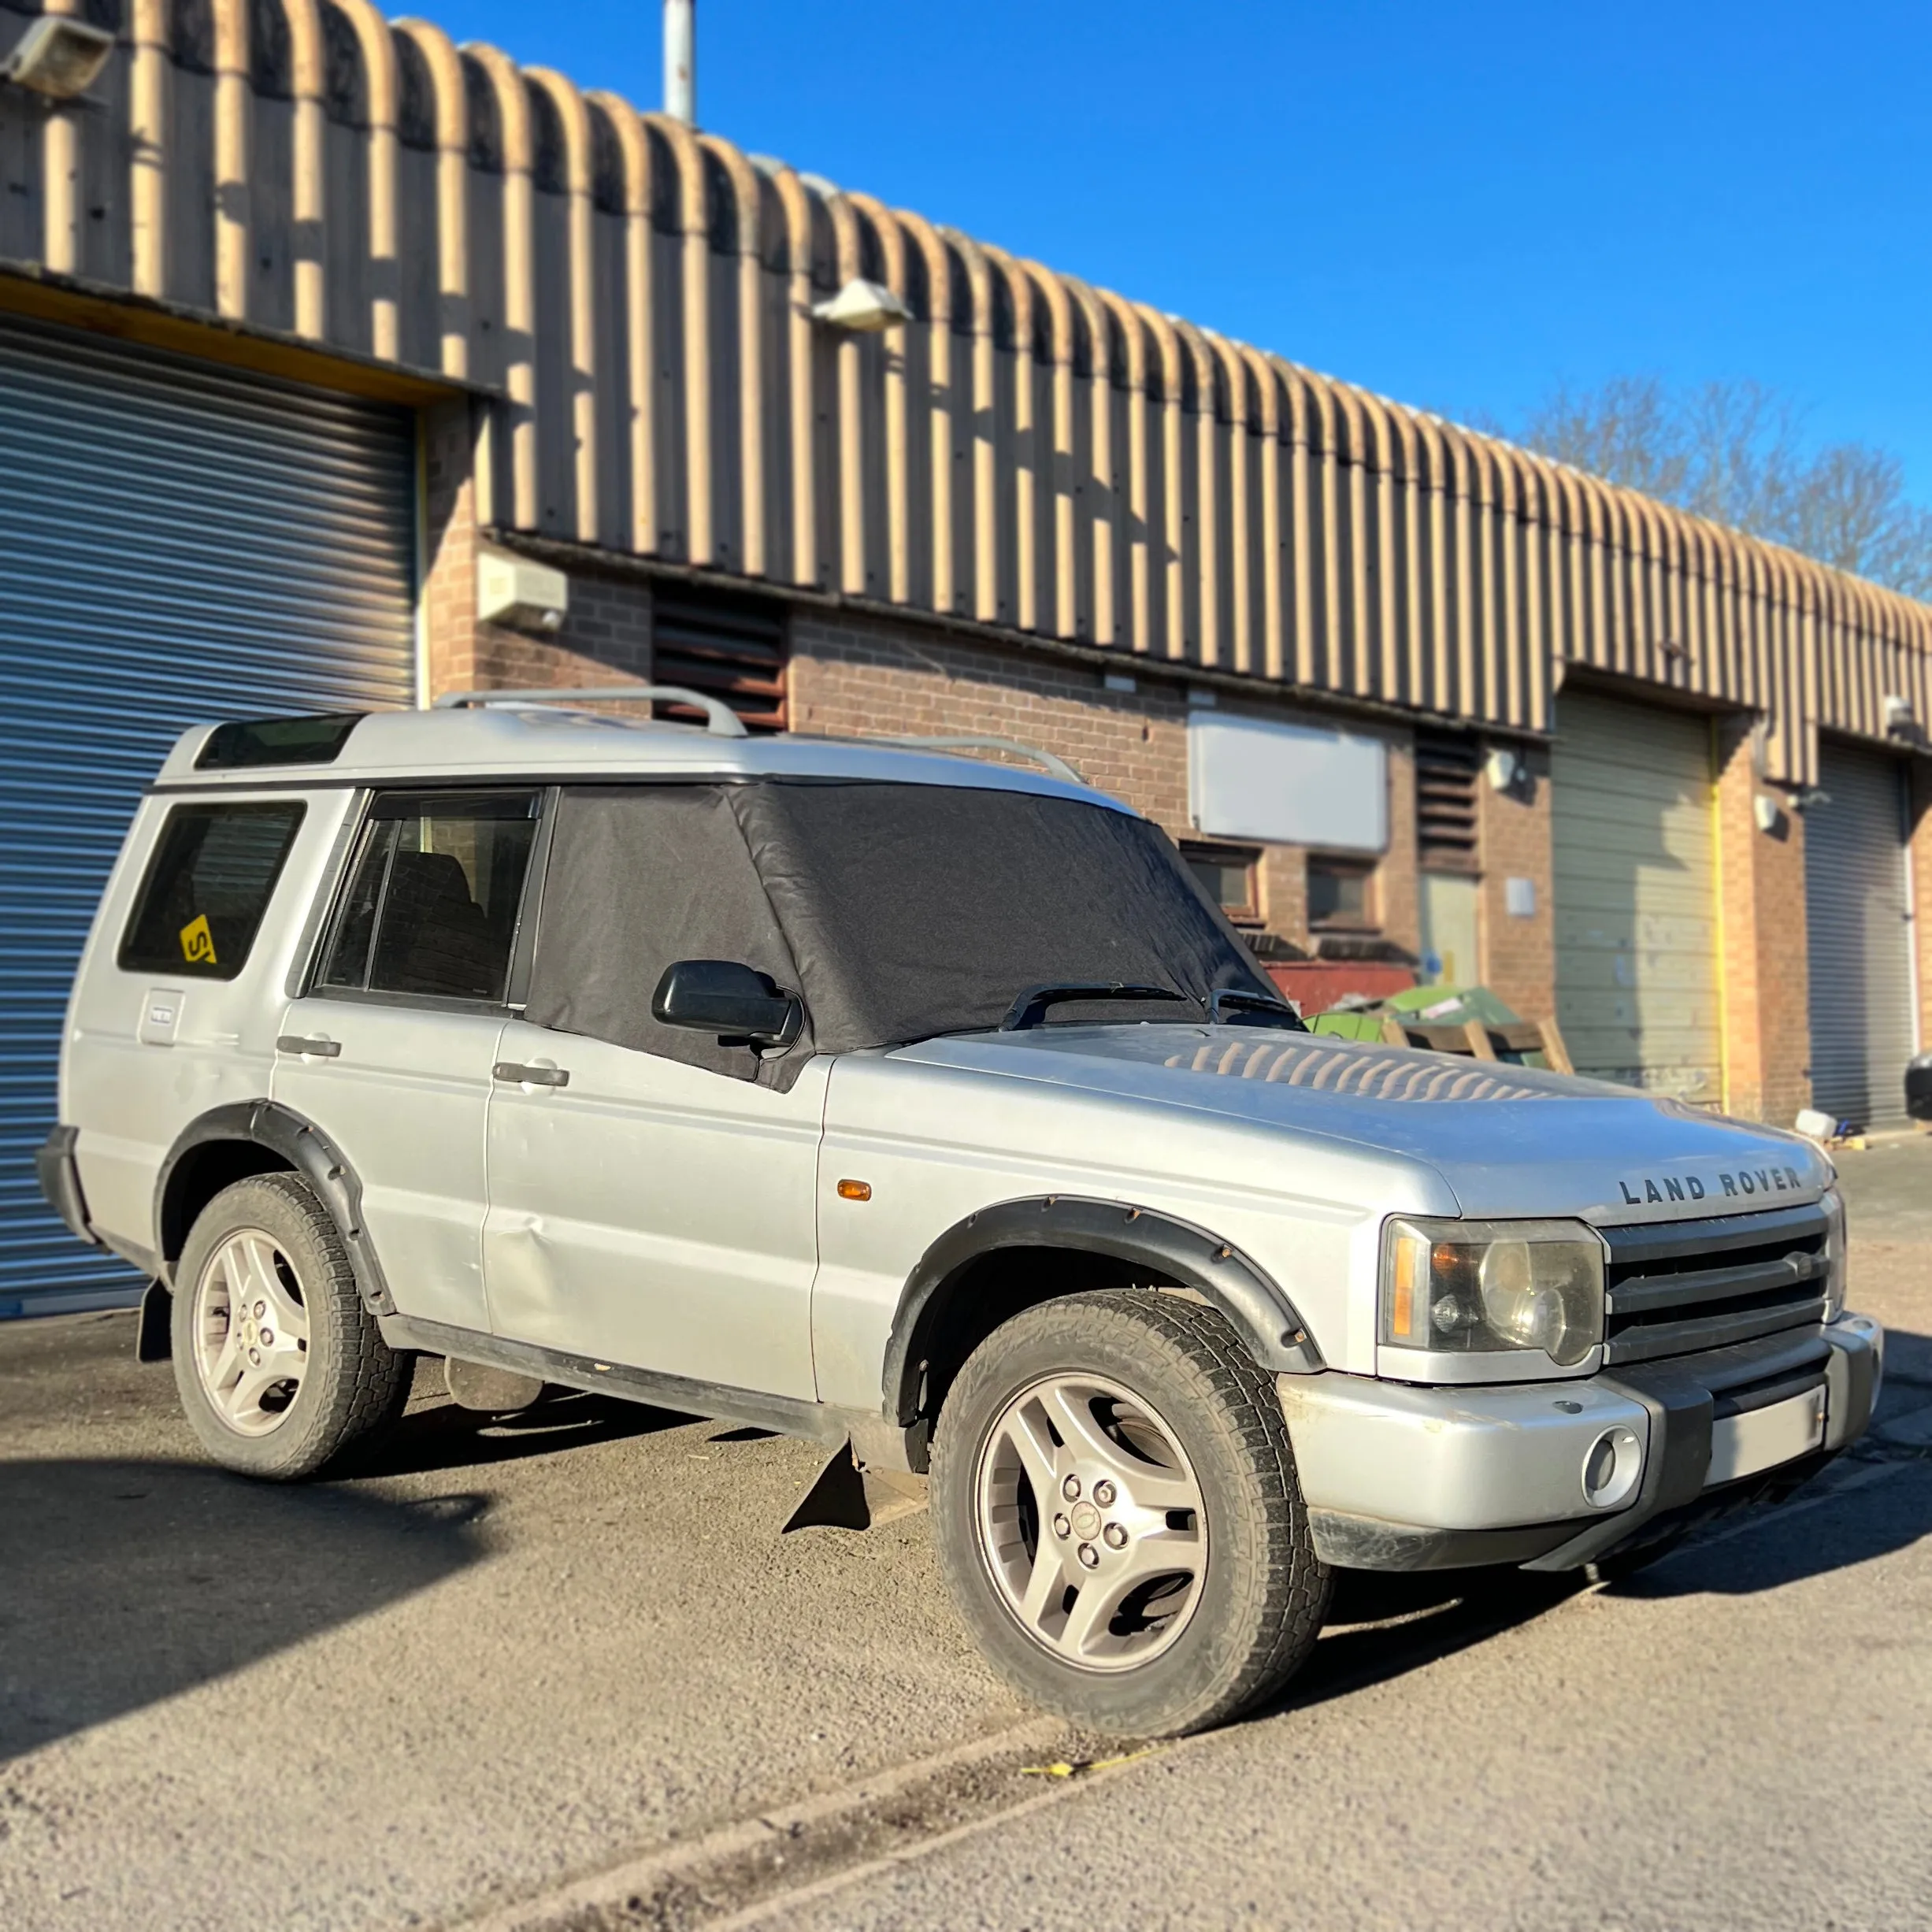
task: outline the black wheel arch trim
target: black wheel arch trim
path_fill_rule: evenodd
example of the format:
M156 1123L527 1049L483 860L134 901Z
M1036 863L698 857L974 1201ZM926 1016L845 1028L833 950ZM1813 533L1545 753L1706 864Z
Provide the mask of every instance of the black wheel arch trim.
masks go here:
M312 1186L332 1218L347 1249L364 1301L373 1314L394 1314L393 1298L363 1221L360 1179L336 1145L318 1126L296 1111L267 1099L224 1104L199 1116L176 1139L161 1166L156 1185L154 1222L162 1250L158 1270L171 1289L180 1245L168 1240L173 1192L184 1158L198 1148L217 1142L242 1142L261 1146L280 1157Z
M883 1391L886 1415L907 1423L918 1414L928 1345L953 1285L970 1265L1003 1248L1059 1248L1102 1255L1147 1269L1196 1292L1229 1320L1260 1366L1273 1373L1315 1373L1325 1366L1313 1337L1285 1292L1251 1258L1214 1233L1173 1216L1120 1200L1055 1194L1006 1201L977 1210L948 1229L929 1245L907 1277L896 1311L884 1368Z

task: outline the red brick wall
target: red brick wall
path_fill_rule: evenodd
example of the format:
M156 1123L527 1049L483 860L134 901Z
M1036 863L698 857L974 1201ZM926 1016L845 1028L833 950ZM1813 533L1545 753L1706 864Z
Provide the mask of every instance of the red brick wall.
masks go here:
M424 592L430 689L426 698L454 690L593 685L647 680L651 666L651 595L647 580L629 573L599 573L593 566L575 565L569 571L569 608L564 626L551 637L540 637L476 620L476 569L480 540L477 524L473 459L476 432L468 402L448 404L427 413L425 427L428 568Z
M1777 797L1757 777L1748 719L1720 720L1715 735L1718 771L1716 805L1726 1110L1741 1117L1789 1125L1800 1109L1809 1104L1808 973L1805 921L1804 830L1801 817L1782 808L1772 832L1759 829L1755 802L1759 796Z
M1496 791L1484 773L1478 781L1481 881L1478 900L1484 982L1523 1018L1545 1022L1555 1015L1555 946L1549 757L1545 748L1525 748L1526 775L1517 788L1507 792ZM1534 911L1528 917L1511 915L1507 908L1507 882L1511 877L1529 880L1533 892Z

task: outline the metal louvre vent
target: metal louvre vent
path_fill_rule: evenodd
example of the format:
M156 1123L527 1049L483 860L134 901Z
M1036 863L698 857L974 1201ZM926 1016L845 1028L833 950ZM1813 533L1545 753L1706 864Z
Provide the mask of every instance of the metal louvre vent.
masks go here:
M1418 732L1415 750L1418 861L1425 869L1473 873L1479 869L1478 784L1481 759L1481 747L1474 738L1458 735Z
M725 700L754 733L782 732L788 729L786 693L786 636L781 606L752 600L659 591L653 599L651 675L655 682L681 686ZM688 707L663 706L667 716L697 719Z
M82 1305L139 1285L125 1264L75 1242L40 1199L32 1155L55 1120L57 1051L71 981L101 892L141 792L183 729L212 718L374 709L413 700L413 428L409 416L57 329L0 322L0 656L11 755L0 769L0 894L6 907L6 1073L0 1085L0 1315Z
M1792 1329L1816 1326L1823 1320L1828 1224L1823 1207L1815 1205L1697 1222L1602 1229L1610 1249L1606 1360L1610 1364L1641 1363L1729 1347Z

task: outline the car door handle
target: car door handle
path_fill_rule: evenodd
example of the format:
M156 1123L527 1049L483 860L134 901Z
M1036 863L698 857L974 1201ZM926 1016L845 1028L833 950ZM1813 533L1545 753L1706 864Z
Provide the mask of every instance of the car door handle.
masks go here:
M339 1058L342 1050L340 1043L324 1037L306 1037L294 1036L280 1036L276 1041L277 1051L285 1054L322 1058Z
M495 1064L492 1076L498 1082L554 1088L566 1087L569 1079L569 1070L552 1066L503 1062Z

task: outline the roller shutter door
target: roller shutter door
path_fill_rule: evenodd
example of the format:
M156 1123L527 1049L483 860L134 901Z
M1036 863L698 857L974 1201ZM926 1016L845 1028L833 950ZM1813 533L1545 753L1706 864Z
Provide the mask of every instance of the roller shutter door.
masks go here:
M399 706L413 701L413 430L409 416L54 330L0 321L0 679L6 755L0 766L0 880L8 936L0 951L0 1315L84 1304L131 1286L128 1267L75 1243L41 1203L32 1158L54 1118L57 1048L72 975L96 901L137 799L180 730L210 717Z
M1722 1103L1722 1038L1716 962L1717 938L1711 740L1704 718L1582 694L1559 700L1552 776L1558 1018L1578 1071L1714 1107Z
M1848 746L1821 744L1819 786L1827 797L1804 814L1810 1000L1811 1078L1814 1106L1863 1128L1904 1125L1904 1069L1915 1048L1910 884L1904 836L1903 775L1896 760Z

